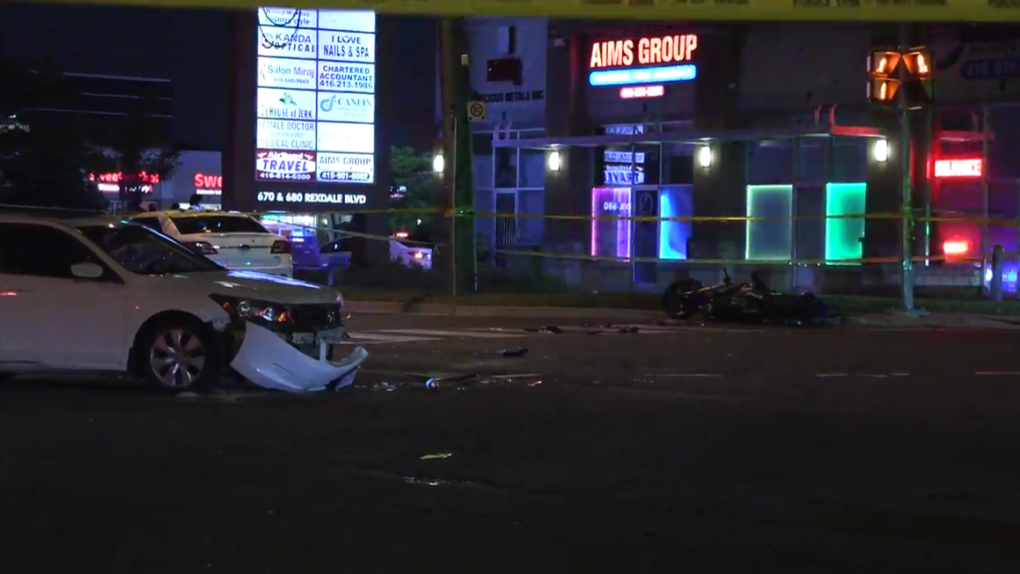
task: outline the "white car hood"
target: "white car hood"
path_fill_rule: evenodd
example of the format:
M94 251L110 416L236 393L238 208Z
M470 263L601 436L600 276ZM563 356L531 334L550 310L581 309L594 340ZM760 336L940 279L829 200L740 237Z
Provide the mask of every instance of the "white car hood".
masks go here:
M201 278L209 282L210 291L218 294L252 298L264 301L293 304L327 304L336 303L341 300L339 292L333 288L284 277L248 271L229 271L205 273L201 274ZM197 274L188 278L198 278Z

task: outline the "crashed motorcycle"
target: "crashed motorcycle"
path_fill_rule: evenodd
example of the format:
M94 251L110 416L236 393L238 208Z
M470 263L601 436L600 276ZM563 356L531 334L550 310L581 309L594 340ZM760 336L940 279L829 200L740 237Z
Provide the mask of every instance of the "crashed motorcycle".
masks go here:
M669 288L664 296L664 305L667 315L675 319L684 319L699 313L705 320L727 322L750 322L792 325L816 325L830 323L838 320L838 315L828 308L824 302L812 293L790 294L772 290L756 273L752 273L751 283L734 284L724 271L724 283L708 288L704 287L671 293ZM669 287L677 290L693 286L693 282L679 282Z
M734 284L724 268L722 282L714 285L704 286L701 281L695 280L678 281L669 285L663 295L662 305L667 315L672 319L680 320L689 318L696 314L717 297L745 288L746 284Z

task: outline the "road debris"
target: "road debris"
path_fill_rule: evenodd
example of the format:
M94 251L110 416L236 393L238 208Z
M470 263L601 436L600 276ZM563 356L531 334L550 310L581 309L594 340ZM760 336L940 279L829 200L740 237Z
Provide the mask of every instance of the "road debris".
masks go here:
M528 349L524 347L515 348L505 349L501 351L502 356L507 358L516 357L523 357L528 354Z
M419 460L425 461L432 460L444 460L452 457L454 453L445 452L441 453L435 453L425 454L420 456Z
M553 325L548 326L538 327L527 327L522 330L527 332L540 333L563 334L565 332L560 327Z

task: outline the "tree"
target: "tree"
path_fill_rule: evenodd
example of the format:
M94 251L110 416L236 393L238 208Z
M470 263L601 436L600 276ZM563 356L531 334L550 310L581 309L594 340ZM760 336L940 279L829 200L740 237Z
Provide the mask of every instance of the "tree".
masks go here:
M110 145L105 155L108 164L106 172L116 172L120 173L119 186L119 198L127 207L128 211L140 211L146 189L151 190L153 184L170 179L180 164L180 151L176 146L168 145L158 114L159 96L150 94L143 97L131 111L118 122L111 122L106 140Z
M46 66L31 67L17 62L0 58L0 75L7 85L17 88L0 92L0 199L0 204L97 210L106 209L107 203L94 184L89 181L87 174L101 163L100 158L73 123L37 122L23 111L62 88L59 75Z
M432 167L433 158L428 154L417 153L412 147L395 147L391 148L391 175L394 187L399 191L401 197L393 202L393 208L399 210L410 210L406 213L395 213L391 215L391 229L412 232L432 216L425 211L433 206L432 192L437 182Z

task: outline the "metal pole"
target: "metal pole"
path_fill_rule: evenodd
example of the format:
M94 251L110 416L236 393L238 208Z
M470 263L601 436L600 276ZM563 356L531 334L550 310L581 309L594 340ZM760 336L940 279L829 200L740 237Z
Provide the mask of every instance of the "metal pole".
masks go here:
M455 196L454 177L456 166L453 156L455 145L453 104L455 100L457 56L454 47L453 19L443 17L440 21L440 41L441 109L443 113L443 122L442 131L444 166L443 179L444 193L442 202L450 208L441 216L440 224L445 233L441 234L448 242L446 255L451 281L452 294L456 295L456 267L457 263L456 248L453 239L453 220L451 216L455 208Z
M452 270L452 293L455 297L458 293L458 268L460 265L459 257L463 254L457 249L457 219L451 219L450 232L450 237L451 255L454 260L454 264ZM458 156L458 147L455 143L452 148L451 158L453 167L450 171L450 179L451 183L450 188L453 192L451 195L451 204L453 208L454 217L456 217L461 206L458 201L457 186ZM452 129L453 141L457 142L458 130L458 125L456 109L450 109L450 115L452 118Z
M913 270L911 233L912 229L911 158L909 110L906 94L906 66L901 62L898 73L900 84L899 93L900 139L899 154L900 158L902 215L901 232L901 254L902 272L901 281L903 310L908 311L914 310ZM901 24L899 28L899 52L906 53L908 46L909 24Z
M929 268L931 253L931 234L932 200L933 196L931 176L929 172L924 179L924 218L924 251L925 259L924 266ZM925 129L928 135L926 149L926 161L932 166L932 159L936 154L936 150L940 149L939 140L940 135L934 125L935 111L929 106L926 111Z

